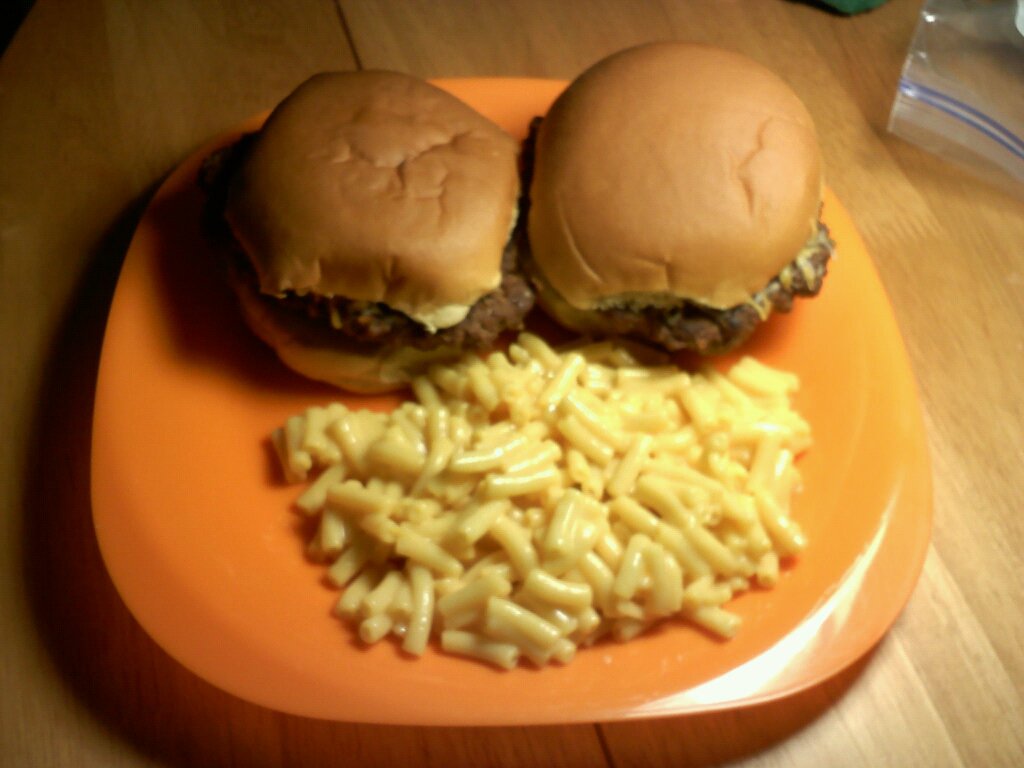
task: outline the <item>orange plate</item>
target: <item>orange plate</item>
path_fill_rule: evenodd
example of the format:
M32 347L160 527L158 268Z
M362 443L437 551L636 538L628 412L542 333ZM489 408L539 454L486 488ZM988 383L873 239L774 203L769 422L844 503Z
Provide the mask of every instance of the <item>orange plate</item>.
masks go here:
M363 649L348 627L330 614L337 593L323 583L323 568L305 561L297 517L289 508L298 490L278 482L266 436L289 415L339 397L338 392L293 376L244 328L197 226L201 201L194 182L203 155L236 137L237 132L201 150L168 178L147 209L129 248L111 309L97 386L92 459L93 519L106 565L126 604L155 640L195 674L240 697L285 712L346 721L447 725L552 723L660 716L738 706L790 694L834 674L866 652L889 627L908 598L920 571L930 532L931 486L922 422L906 355L882 286L849 216L831 194L825 196L825 216L839 247L822 295L771 321L743 351L802 377L797 407L810 421L817 442L800 463L806 485L794 508L811 544L774 590L752 592L732 602L744 623L737 637L725 643L678 622L626 644L603 643L580 652L570 666L505 672L430 650L421 660L408 659L390 641ZM531 117L543 113L565 83L515 79L471 79L439 83L521 137ZM388 400L341 397L351 406L387 407Z

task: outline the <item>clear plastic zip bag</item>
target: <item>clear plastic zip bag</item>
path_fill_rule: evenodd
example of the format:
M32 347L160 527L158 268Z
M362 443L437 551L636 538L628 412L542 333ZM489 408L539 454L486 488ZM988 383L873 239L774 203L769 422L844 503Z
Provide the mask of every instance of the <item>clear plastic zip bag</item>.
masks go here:
M899 83L897 95L890 115L889 131L969 170L1024 198L1024 0L927 0L924 4Z

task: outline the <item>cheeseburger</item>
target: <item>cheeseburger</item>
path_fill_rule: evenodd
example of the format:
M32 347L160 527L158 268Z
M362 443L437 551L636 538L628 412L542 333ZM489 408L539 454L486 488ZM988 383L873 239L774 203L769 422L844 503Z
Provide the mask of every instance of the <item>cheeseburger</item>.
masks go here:
M462 101L422 80L389 71L322 73L305 82L272 112L261 130L207 161L203 175L208 194L208 222L216 222L229 244L229 279L238 296L246 321L289 367L307 376L360 393L399 388L429 364L490 344L505 330L518 328L533 303L532 289L518 273L515 228L520 188L517 142Z
M822 162L813 122L804 105L783 80L760 65L736 53L705 46L657 42L626 50L600 61L570 84L540 123L535 138L528 233L532 252L529 268L541 305L562 324L578 331L636 337L672 350L691 349L703 353L722 352L737 345L774 311L789 311L794 297L817 294L833 247L819 216L822 188Z

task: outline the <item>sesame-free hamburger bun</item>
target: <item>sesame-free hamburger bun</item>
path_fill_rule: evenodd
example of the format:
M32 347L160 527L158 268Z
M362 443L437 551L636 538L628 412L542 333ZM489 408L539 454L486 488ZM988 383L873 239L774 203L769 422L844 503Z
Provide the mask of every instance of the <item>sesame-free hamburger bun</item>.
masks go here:
M532 292L516 272L515 242L511 237L519 209L518 143L500 128L454 96L418 78L390 71L320 73L302 84L273 111L260 131L240 142L222 162L223 218L236 249L231 278L249 325L291 367L303 374L359 393L399 388L428 364L489 343L506 328L517 328L532 303Z
M707 46L665 41L627 49L598 62L570 84L543 119L535 138L529 213L530 267L542 306L563 324L579 331L636 336L669 348L713 352L735 347L774 309L788 309L794 294L812 294L818 291L832 246L819 219L823 168L814 124L804 104L780 77L743 55Z

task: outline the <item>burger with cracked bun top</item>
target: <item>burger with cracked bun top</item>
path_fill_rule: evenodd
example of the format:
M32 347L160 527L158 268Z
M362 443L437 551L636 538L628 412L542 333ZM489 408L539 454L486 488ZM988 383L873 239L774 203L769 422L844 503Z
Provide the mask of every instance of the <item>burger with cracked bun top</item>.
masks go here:
M801 101L781 78L742 55L708 46L666 42L626 49L599 62L570 84L540 123L535 139L528 232L532 252L528 266L541 305L562 324L578 331L637 337L672 350L689 349L704 353L727 351L743 341L774 310L789 311L794 296L818 293L833 246L819 217L822 188L822 162L813 121Z
M250 327L295 371L358 393L400 388L427 365L491 343L505 330L518 328L534 301L531 287L518 272L515 229L519 200L518 143L499 127L450 94L418 78L385 70L318 74L301 85L272 112L262 129L206 161L202 180L208 192L207 221L218 227L231 246L229 277Z

